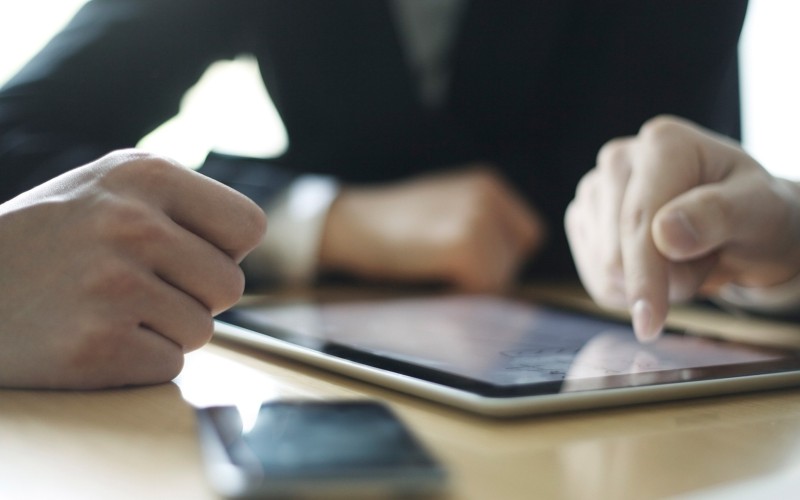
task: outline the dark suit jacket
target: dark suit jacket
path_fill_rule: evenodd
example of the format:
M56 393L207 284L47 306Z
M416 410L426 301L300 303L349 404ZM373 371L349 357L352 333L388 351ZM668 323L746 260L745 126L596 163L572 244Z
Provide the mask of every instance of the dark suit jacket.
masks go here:
M593 166L597 149L611 137L635 133L644 120L662 112L683 116L737 139L739 132L737 42L746 8L745 0L471 1L465 12L454 51L452 86L442 111L432 112L421 106L386 2L377 0L101 0L90 2L58 37L0 92L0 166L3 180L0 199L6 199L46 179L114 149L130 146L177 111L181 96L213 61L246 53L254 54L289 135L289 150L280 158L250 161L212 155L202 170L261 201L300 172L332 173L346 182L386 181L472 160L495 162L514 184L549 219L555 241L542 261L547 270L562 270L569 262L561 219L580 176Z

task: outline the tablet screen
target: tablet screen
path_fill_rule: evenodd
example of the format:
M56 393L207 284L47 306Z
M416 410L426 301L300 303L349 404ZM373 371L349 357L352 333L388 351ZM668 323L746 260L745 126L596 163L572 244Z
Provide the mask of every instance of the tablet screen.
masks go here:
M287 305L238 307L220 316L220 320L330 355L492 397L522 396L659 384L681 381L714 379L800 369L800 360L794 351L758 347L668 332L653 344L641 345L628 324L580 313L493 296L460 295L449 296L338 303L300 303Z

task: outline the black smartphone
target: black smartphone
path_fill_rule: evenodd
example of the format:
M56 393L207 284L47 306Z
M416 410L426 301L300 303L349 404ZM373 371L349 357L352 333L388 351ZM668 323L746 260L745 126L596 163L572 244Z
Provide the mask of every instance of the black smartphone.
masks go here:
M276 401L264 403L252 412L233 406L198 408L196 412L204 459L211 484L218 493L230 498L252 497L269 498L327 497L350 498L431 495L441 491L444 486L446 475L442 466L418 440L401 420L383 403L365 400L341 401Z

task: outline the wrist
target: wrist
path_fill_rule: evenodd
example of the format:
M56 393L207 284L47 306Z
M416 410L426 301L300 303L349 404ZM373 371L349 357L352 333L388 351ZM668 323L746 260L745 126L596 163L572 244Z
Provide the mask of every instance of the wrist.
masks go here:
M384 193L382 189L349 187L341 190L331 205L321 236L318 257L318 270L322 272L341 273L357 276L374 278L385 274L386 269L384 257L388 255L386 245L381 232L382 227L392 224L391 220L380 208Z
M318 269L322 272L353 272L353 262L355 246L358 239L353 222L353 214L358 214L358 189L354 188L341 189L335 200L331 203L325 223L321 233L318 257Z
M248 275L291 283L306 283L312 280L318 270L319 264L318 258L322 235L330 208L338 193L338 183L331 177L314 175L304 175L296 180L279 196L263 207L269 218L269 227L266 237L258 248L252 252L244 264Z

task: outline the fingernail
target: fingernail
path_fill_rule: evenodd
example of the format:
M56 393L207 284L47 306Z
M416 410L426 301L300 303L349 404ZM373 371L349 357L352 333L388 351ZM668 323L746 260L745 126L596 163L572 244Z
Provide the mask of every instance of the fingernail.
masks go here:
M642 342L647 343L655 341L660 334L660 328L653 324L653 317L652 308L646 300L640 299L634 303L631 311L633 327L637 337Z

